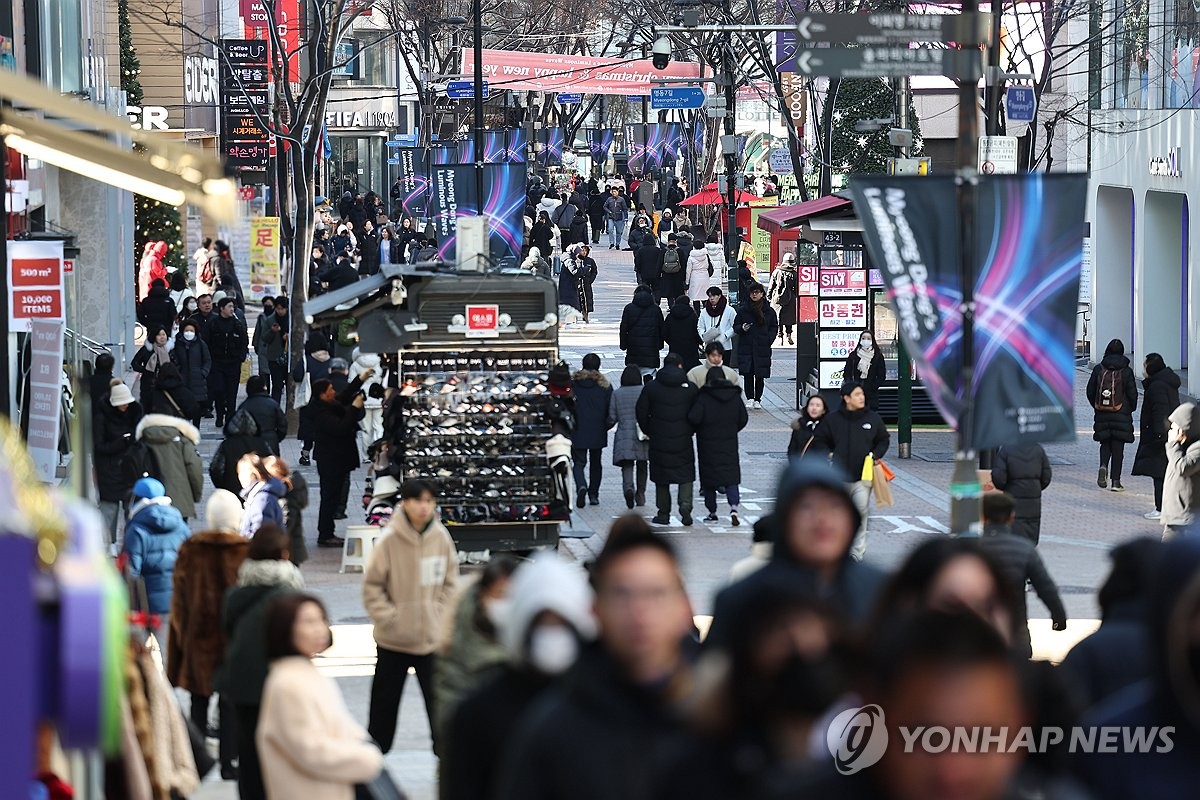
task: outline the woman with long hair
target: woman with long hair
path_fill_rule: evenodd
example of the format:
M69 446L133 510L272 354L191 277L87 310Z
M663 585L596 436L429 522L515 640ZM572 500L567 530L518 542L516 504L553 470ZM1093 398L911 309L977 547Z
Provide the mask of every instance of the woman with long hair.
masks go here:
M292 471L286 461L277 456L271 455L262 459L263 466L268 474L282 483L286 489L284 495L278 499L283 518L282 525L288 534L290 545L290 559L297 567L307 560L308 554L304 536L302 514L309 502L308 485L302 473Z
M824 397L818 393L809 397L801 414L792 424L792 431L787 452L790 459L799 459L805 457L813 439L817 428L828 411L827 403Z
M744 380L744 388L749 408L762 408L761 400L765 386L765 379L770 377L772 353L772 347L778 328L778 318L775 311L767 301L764 288L759 282L753 282L749 287L747 296L734 319L734 331L738 338L737 352L738 360L738 369Z

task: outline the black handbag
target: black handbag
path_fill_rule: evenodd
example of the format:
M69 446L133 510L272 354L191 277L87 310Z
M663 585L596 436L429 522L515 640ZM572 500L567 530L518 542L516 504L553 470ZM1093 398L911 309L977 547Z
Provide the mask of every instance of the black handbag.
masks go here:
M374 779L355 785L355 794L356 800L407 800L407 797L395 782L389 772L384 767Z

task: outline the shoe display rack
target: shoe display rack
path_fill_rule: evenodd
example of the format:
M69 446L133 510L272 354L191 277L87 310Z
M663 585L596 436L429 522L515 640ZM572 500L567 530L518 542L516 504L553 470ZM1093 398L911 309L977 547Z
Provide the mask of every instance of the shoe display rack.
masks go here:
M557 543L559 522L566 519L570 511L556 502L544 444L554 433L548 412L553 402L547 385L548 373L557 356L553 347L522 351L412 351L400 353L399 395L387 420L394 462L401 467L402 478L423 478L437 486L441 518L461 549L518 550Z

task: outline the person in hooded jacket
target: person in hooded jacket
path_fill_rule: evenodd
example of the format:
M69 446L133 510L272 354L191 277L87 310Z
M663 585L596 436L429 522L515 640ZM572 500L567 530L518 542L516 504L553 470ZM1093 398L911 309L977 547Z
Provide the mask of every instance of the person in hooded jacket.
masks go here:
M443 800L481 800L494 797L506 752L526 712L570 669L582 647L596 636L596 625L591 611L594 598L584 571L551 551L540 551L516 569L509 583L507 609L496 621L498 638L508 659L497 675L463 698L448 720L444 739L441 771Z
M571 241L577 243L587 243L589 238L588 233L588 225L589 223L587 215L578 210L579 206L577 206L577 211L570 224L570 233Z
M648 239L653 239L653 232L650 226L649 219L643 213L634 217L629 232L627 239L627 249L635 254L635 266L636 264L636 255L644 244L646 244Z
M188 387L175 363L162 364L155 375L154 385L150 392L148 412L173 416L188 420L196 426L202 412L195 396Z
M1143 516L1154 521L1161 518L1165 473L1167 465L1166 447L1169 429L1168 417L1180 404L1179 390L1181 383L1179 376L1166 365L1161 355L1157 353L1150 353L1144 359L1143 404L1140 419L1140 436L1131 475L1152 477L1154 493L1154 509Z
M1192 403L1183 403L1169 415L1170 428L1166 447L1168 464L1165 472L1163 506L1161 520L1164 527L1163 539L1169 539L1190 533L1196 518L1196 509L1200 501L1200 407Z
M696 473L693 439L694 429L688 418L699 389L688 381L680 357L672 353L667 356L661 369L643 391L637 401L637 422L643 432L649 436L650 480L655 483L657 512L652 522L657 525L670 525L671 485L677 486L678 504L682 524L689 527L693 521L692 514Z
M707 250L703 247L698 247L690 250L686 264L686 283L687 293L698 315L702 313L702 308L707 298L707 293L712 283L714 272Z
M1165 798L1190 796L1200 782L1200 761L1194 756L1200 747L1200 673L1197 665L1200 642L1194 622L1200 614L1197 587L1200 577L1200 540L1185 538L1163 545L1148 592L1145 620L1149 630L1151 677L1115 695L1092 710L1082 721L1085 729L1140 731L1153 737L1149 747L1119 747L1079 753L1075 762L1076 774L1097 800L1115 800L1133 797Z
M622 373L620 387L613 392L610 402L606 421L609 428L616 428L613 439L613 464L621 469L623 495L628 509L644 505L648 475L649 450L647 441L642 438L637 422L637 403L644 386L641 371L636 365L627 365Z
M263 457L273 454L270 446L260 434L257 421L247 410L241 409L235 413L225 427L225 437L218 446L209 464L209 476L214 488L223 489L235 494L240 494L242 487L237 471L237 466L241 458L250 452Z
M861 478L867 456L876 461L885 455L890 443L890 436L880 414L866 407L866 397L860 385L851 381L843 384L840 391L844 406L824 418L824 423L816 428L811 450L828 453L831 460L848 479L847 489L856 505L860 527L852 545L851 556L860 561L866 553L869 504L873 482Z
M660 299L666 299L669 305L673 303L675 298L686 293L687 261L678 244L678 236L671 232L667 237L659 259L661 274L659 280L658 295Z
M177 308L169 293L166 282L162 279L156 279L152 283L146 297L138 304L137 319L149 330L160 326L170 332L174 323L177 313Z
M1083 708L1090 708L1127 688L1152 677L1151 656L1152 648L1147 620L1147 601L1151 591L1155 566L1163 545L1159 541L1145 536L1116 545L1108 554L1112 564L1109 574L1096 595L1101 614L1101 623L1096 631L1076 644L1061 662L1060 668Z
M155 477L164 485L166 494L185 520L195 515L195 505L203 495L203 475L201 459L196 449L200 440L199 431L185 419L159 414L146 414L138 424L133 438L144 443L148 448L158 473Z
M762 408L761 400L765 386L765 380L770 377L773 344L778 326L778 319L775 311L766 300L762 285L756 282L750 285L746 300L739 309L734 320L734 330L738 337L737 355L738 369L744 380L744 389L748 408Z
M162 652L168 653L169 622L172 600L173 575L179 548L191 533L179 509L172 505L162 482L153 478L141 478L134 484L123 546L123 556L126 560L126 574L133 578L141 578L144 583L149 613L161 616L161 624L155 634Z
M698 310L697 329L704 347L713 342L719 342L726 353L731 349L734 331L734 322L736 314L720 286L712 285L706 290L705 300Z
M801 414L792 424L792 432L787 450L789 459L797 459L804 458L811 447L817 429L828 410L827 402L821 394L815 394L809 397Z
M668 351L677 354L682 360L685 372L700 364L699 350L702 342L698 329L697 317L690 301L686 295L681 295L674 299L673 304L665 318L664 327L664 337Z
M286 493L286 485L267 471L260 456L254 453L248 453L240 458L237 463L237 471L242 490L240 494L244 506L240 529L241 534L249 540L264 523L272 523L280 526L284 525L282 508L280 502Z
M122 540L118 537L117 524L123 505L127 504L128 494L133 485L123 475L122 462L135 440L135 434L143 413L128 387L118 379L112 379L108 396L93 409L93 444L94 462L100 510L105 523L111 549L119 549Z
M665 324L663 316L650 288L640 284L634 291L632 302L624 308L619 328L619 348L626 353L625 364L639 367L643 377L653 374L659 365L659 358L665 339Z
M537 247L542 254L547 255L552 253L553 249L554 234L548 213L544 211L539 211L531 229L529 237L531 244Z
M283 519L282 524L288 535L290 560L298 567L308 559L308 551L303 528L303 511L309 504L307 481L301 473L292 471L288 464L279 456L269 455L263 457L263 465L269 475L281 482L285 489L285 493L279 501Z
M576 428L571 432L572 448L572 469L577 494L576 507L581 509L589 498L592 505L599 505L599 494L603 471L601 456L608 443L608 416L612 400L613 390L608 380L601 371L601 357L594 353L588 353L582 360L582 369L573 374L572 379L575 402ZM590 458L590 469L584 476Z
M225 652L227 641L221 625L221 608L227 591L236 584L238 571L248 552L249 542L238 533L242 509L239 499L229 491L215 490L205 504L205 529L186 539L179 548L174 570L170 625L169 648L165 655L166 674L171 685L190 692L190 719L200 732L207 730L214 677ZM222 778L228 780L236 776L234 762L237 756L232 705L221 703L221 719L219 727L219 754Z
M786 253L782 261L771 274L768 286L767 297L777 313L779 328L779 341L783 341L786 333L787 344L794 344L792 331L797 319L797 291L798 285L797 270L794 253Z
M991 474L992 482L996 489L1010 494L1016 502L1016 512L1012 529L1015 534L1028 538L1035 546L1039 542L1043 491L1048 487L1052 479L1052 469L1044 449L1037 443L1015 446L1003 446L996 451Z
M174 348L171 352L171 359L178 369L184 384L194 398L196 405L195 413L191 419L193 425L199 427L204 408L208 401L208 376L211 370L212 362L207 344L199 337L197 324L189 319L182 323L180 332L176 338Z
M286 415L280 405L268 393L265 379L260 375L251 375L246 382L246 399L238 406L237 411L244 411L253 417L257 426L258 435L265 441L271 454L280 454L280 441L286 437L287 423Z
M93 412L103 403L108 401L114 377L115 359L110 352L105 351L96 355L94 360L93 369L89 378L89 395Z
M723 486L730 509L731 525L739 526L740 482L741 476L738 434L748 423L748 413L741 399L740 389L726 378L720 366L709 369L705 384L701 387L688 415L688 420L695 429L701 491L708 514L705 518L706 522L717 522L717 490Z
M581 311L587 310L583 287L586 281L583 272L583 266L579 260L585 245L579 244L574 244L567 247L561 259L561 269L558 276L558 287L559 303Z
M870 408L878 411L879 397L879 390L886 377L886 363L873 333L868 330L860 334L858 344L848 357L843 370L844 380L858 382L863 388Z
M1133 415L1137 405L1138 395L1135 377L1121 339L1112 339L1107 346L1103 359L1093 369L1086 388L1086 396L1095 411L1092 438L1100 444L1100 463L1097 480L1098 487L1118 492L1124 491L1121 478L1125 445L1134 441Z
M165 283L167 276L166 270L162 259L168 249L165 242L148 241L145 245L139 264L137 301L140 301L148 296L150 290L155 280L161 280Z
M859 508L851 497L845 476L836 466L823 459L808 458L790 462L781 475L777 487L772 556L768 564L742 580L722 590L715 599L712 624L705 642L705 648L724 646L734 635L732 614L758 586L807 580L815 581L816 593L852 625L860 626L868 620L885 580L885 573L871 565L853 558L850 553L860 521Z
M521 263L521 268L536 276L549 280L553 277L552 269L549 263L542 255L541 249L535 245L529 248L527 258Z
M277 525L268 524L261 527L250 541L246 559L238 569L236 585L226 593L222 617L222 629L228 643L224 658L215 676L213 686L220 695L233 706L235 712L238 761L238 795L241 800L267 800L255 740L264 684L268 673L265 627L266 610L272 601L281 594L303 590L304 583L299 569L289 561L288 534Z
M636 250L634 257L634 266L638 284L646 286L652 290L656 305L660 302L662 295L662 277L663 253L652 233L644 235L642 242Z

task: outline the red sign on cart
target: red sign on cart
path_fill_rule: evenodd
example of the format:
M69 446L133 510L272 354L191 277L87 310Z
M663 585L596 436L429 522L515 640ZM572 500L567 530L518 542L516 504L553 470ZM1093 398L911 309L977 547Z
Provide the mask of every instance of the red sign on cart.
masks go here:
M467 338L498 338L499 314L498 305L467 305L466 310L467 327L466 334Z

